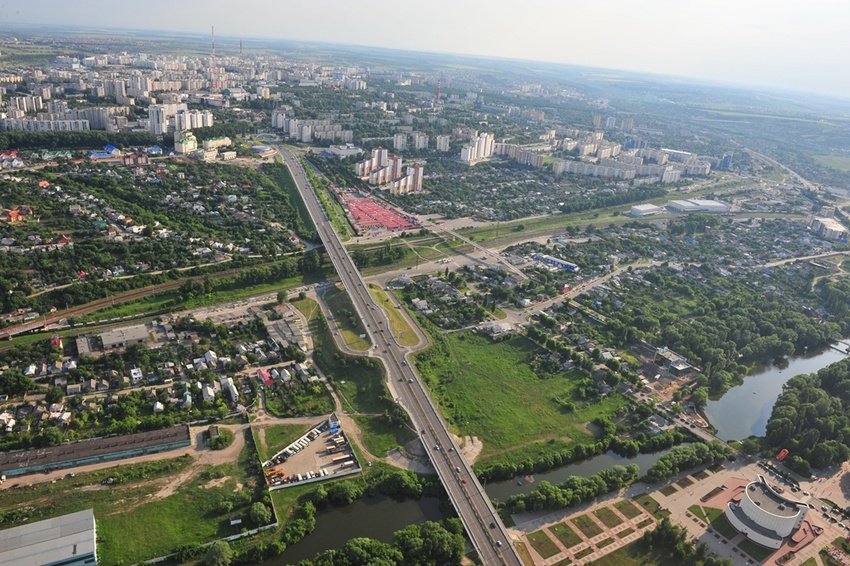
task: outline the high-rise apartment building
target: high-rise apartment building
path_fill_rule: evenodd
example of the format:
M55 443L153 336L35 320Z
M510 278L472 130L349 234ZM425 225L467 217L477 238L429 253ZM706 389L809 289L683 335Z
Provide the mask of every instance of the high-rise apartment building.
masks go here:
M394 135L393 140L393 146L396 151L405 151L407 148L407 135L403 133L399 133Z
M470 144L463 147L460 156L462 161L471 165L483 160L488 159L493 155L495 144L495 136L491 133L482 133Z
M170 103L168 104L151 104L148 108L149 130L156 135L163 135L174 129L172 121L178 112L188 110L186 103Z

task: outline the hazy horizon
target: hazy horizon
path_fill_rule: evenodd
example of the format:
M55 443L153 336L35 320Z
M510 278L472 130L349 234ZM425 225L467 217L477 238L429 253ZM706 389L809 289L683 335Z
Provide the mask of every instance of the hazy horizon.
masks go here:
M636 5L625 0L574 1L564 5L531 0L518 4L501 1L453 3L443 0L409 6L364 0L356 4L331 1L309 5L255 0L249 10L234 10L231 4L218 1L188 0L178 3L150 0L142 11L113 6L108 10L90 10L94 2L65 3L53 0L32 3L0 1L6 24L119 28L195 34L207 34L213 24L220 36L305 41L426 52L535 61L649 73L750 86L809 92L846 98L850 92L850 74L841 72L850 48L850 37L844 32L850 23L850 5L834 0L816 0L805 5L787 1L754 0L742 5L731 0L696 0L687 4L658 0L649 5Z

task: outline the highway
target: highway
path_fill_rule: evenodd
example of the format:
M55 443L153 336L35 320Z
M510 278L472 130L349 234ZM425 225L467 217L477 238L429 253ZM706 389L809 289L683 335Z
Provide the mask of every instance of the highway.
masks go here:
M349 294L356 311L364 323L373 345L372 353L383 361L391 386L398 398L398 402L406 409L430 459L482 563L486 565L522 566L521 561L512 544L506 529L468 463L462 456L446 425L405 355L406 350L398 344L389 329L389 322L380 306L375 303L364 281L333 228L314 192L298 159L283 147L277 147L292 175L313 222L337 273Z

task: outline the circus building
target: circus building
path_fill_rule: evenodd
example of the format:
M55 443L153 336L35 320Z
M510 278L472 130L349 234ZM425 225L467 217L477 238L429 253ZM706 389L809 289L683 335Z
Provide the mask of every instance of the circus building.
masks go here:
M764 477L759 475L757 480L751 482L743 489L739 498L736 497L726 505L725 516L734 527L752 541L767 548L779 549L789 536L800 528L809 509L806 504L786 498L770 487Z

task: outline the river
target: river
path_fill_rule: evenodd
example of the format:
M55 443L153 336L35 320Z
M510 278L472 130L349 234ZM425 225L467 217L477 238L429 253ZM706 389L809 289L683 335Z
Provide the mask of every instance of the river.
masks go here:
M580 462L566 465L525 478L520 477L508 480L489 482L484 485L485 491L491 498L506 501L510 496L520 493L527 493L533 490L540 481L547 481L551 483L561 483L569 476L573 475L584 476L590 476L604 469L619 465L637 464L643 473L668 451L666 450L650 454L641 454L632 458L620 456L611 451Z
M444 515L440 508L440 499L435 497L423 497L418 500L410 500L399 502L383 496L363 497L351 505L340 507L326 506L317 512L315 530L296 544L290 547L280 556L265 562L266 565L279 566L297 563L302 560L311 558L318 553L330 549L340 549L350 538L367 537L390 543L394 532L410 524L443 519Z
M367 537L387 542L391 541L394 532L411 524L444 518L439 498L424 497L419 500L395 501L387 497L377 496L363 498L348 506L339 508L327 506L317 512L317 528L296 544L288 548L281 556L263 563L274 566L280 566L297 563L327 549L341 548L350 538ZM559 484L571 475L588 476L615 465L638 464L644 472L667 451L650 454L641 454L633 458L619 456L610 451L584 461L566 465L528 477L487 483L484 487L489 497L505 501L512 495L532 491L541 480Z
M709 401L706 407L705 412L711 424L716 427L718 437L724 440L740 440L752 435L764 436L768 419L785 383L796 375L813 373L848 356L832 348L828 348L817 354L789 358L787 365L781 367L772 365L744 378L743 383L728 390L719 400Z

